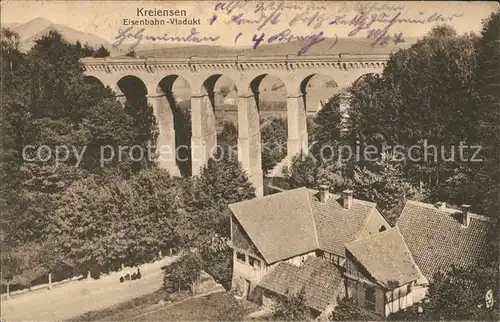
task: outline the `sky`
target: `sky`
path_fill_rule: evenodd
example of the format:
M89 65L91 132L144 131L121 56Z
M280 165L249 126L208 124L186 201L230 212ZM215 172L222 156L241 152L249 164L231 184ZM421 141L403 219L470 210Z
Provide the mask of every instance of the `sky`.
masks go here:
M310 36L320 33L327 37L347 37L350 33L357 37L365 37L376 34L378 29L386 28L388 35L393 36L400 34L404 37L418 37L424 35L434 26L439 23L434 20L445 21L456 29L458 33L477 32L481 30L481 21L498 8L498 2L457 2L449 1L425 2L421 1L407 2L383 2L376 2L367 15L367 21L358 24L366 27L357 32L352 31L356 26L346 24L358 15L361 9L359 3L338 1L332 2L285 2L288 7L275 11L279 3L270 1L260 2L228 1L222 6L213 1L32 1L20 1L2 0L1 5L1 23L25 23L34 18L41 17L59 24L63 24L81 31L97 35L113 43L122 30L129 27L123 25L123 19L169 19L173 17L137 17L137 9L184 9L187 13L186 17L178 17L199 20L201 25L189 26L174 25L131 27L130 33L144 28L142 35L159 36L165 35L185 37L191 33L192 27L196 28L199 37L210 37L217 40L209 40L212 44L230 46L253 45L252 37L264 34L264 42L288 29L286 37L299 36ZM241 19L253 20L260 17L259 9L270 21L259 30L258 24L244 23ZM298 18L310 18L316 13L324 18L319 26L314 26L318 19L309 26ZM366 22L376 16L381 21L376 21L367 27ZM407 23L408 19L420 20L424 23ZM240 21L230 22L232 16L239 16ZM306 8L310 3L322 8ZM389 21L395 17L397 21L388 27ZM364 7L374 4L364 2ZM212 24L208 22L216 16ZM232 5L233 11L228 12ZM333 21L337 23L328 24Z

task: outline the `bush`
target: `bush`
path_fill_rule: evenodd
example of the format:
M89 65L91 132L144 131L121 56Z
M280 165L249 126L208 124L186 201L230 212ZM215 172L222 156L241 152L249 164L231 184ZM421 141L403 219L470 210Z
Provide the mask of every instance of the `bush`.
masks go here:
M187 253L178 260L163 268L164 270L164 284L167 290L171 289L178 292L188 289L194 294L194 284L199 280L202 267L202 262L198 254L192 253Z

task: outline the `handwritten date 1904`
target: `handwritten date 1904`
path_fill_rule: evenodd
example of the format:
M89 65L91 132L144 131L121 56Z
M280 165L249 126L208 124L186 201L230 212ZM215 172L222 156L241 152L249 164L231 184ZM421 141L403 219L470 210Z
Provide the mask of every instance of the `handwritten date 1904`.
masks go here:
M367 38L374 39L372 46L374 46L378 45L383 46L388 44L392 41L395 45L405 42L402 31L392 35L391 36L385 28L383 29L373 29L369 30L367 34Z

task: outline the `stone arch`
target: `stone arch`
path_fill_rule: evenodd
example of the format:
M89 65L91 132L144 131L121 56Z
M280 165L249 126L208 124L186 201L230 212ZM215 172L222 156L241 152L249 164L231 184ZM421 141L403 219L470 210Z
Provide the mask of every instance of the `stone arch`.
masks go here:
M376 73L366 73L360 76L355 80L354 81L351 85L354 86L360 82L361 81L368 77L373 76L378 74Z
M104 84L98 77L90 75L84 75L83 77L84 83L94 85L99 85L103 87L104 89L106 86Z
M107 94L106 90L107 91L111 89L107 88L105 84L97 77L88 75L83 76L83 82L88 86L87 89L88 92L91 97L102 97L102 96Z
M267 101L266 95L273 91L279 91L278 95L282 95L286 99L288 92L288 87L286 82L287 81L276 75L269 73L265 73L254 77L250 82L248 89L248 94L252 93L255 98L256 104L259 111L262 112L262 109L266 107L262 105L262 101ZM262 84L269 80L272 82L272 80L280 82L278 84L265 84L266 88L261 88ZM270 102L274 102L271 98ZM286 108L286 104L282 107Z
M185 176L191 175L191 131L190 108L191 89L189 83L177 74L164 76L157 84L154 90L156 92L149 95L149 100L153 107L158 126L157 151L158 163L161 167L165 168L174 176L180 175ZM187 93L179 93L177 88L179 84L187 88Z
M325 102L338 93L340 89L338 84L333 77L327 74L317 73L309 75L302 80L300 84L300 91L302 94L305 108L307 115L317 113L323 106Z
M148 94L148 90L146 85L139 77L132 75L128 75L122 77L118 80L114 89L115 94L119 100L123 103L127 102L132 105L143 104Z

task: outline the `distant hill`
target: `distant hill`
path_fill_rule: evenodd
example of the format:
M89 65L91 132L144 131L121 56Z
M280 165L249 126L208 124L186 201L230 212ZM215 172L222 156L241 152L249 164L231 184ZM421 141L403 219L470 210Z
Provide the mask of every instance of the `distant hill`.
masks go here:
M51 31L56 31L60 33L67 42L74 43L78 41L83 44L81 45L88 44L93 47L99 47L102 45L112 52L116 52L108 41L93 34L86 33L61 24L56 24L46 19L38 17L23 24L6 24L1 27L7 27L20 35L20 50L25 52L30 50L35 45L35 41L39 39Z
M236 55L253 56L295 55L305 46L310 42L306 40L285 43L260 45L256 50L250 47L229 47L205 45L189 46L179 46L165 45L169 47L154 49L146 49L141 45L141 50L136 51L137 57L150 57L154 58L169 57L175 57L198 56L202 57L213 56L232 56ZM340 38L336 40L331 38L326 38L325 40L314 45L303 55L346 54L388 54L402 48L406 48L416 42L417 38L409 38L403 43L396 45L390 44L382 46L378 45L372 46L374 39L360 38Z
M24 41L29 38L33 36L43 30L44 30L54 24L50 21L46 19L39 17L22 24L20 24L12 30L19 34L21 41Z

